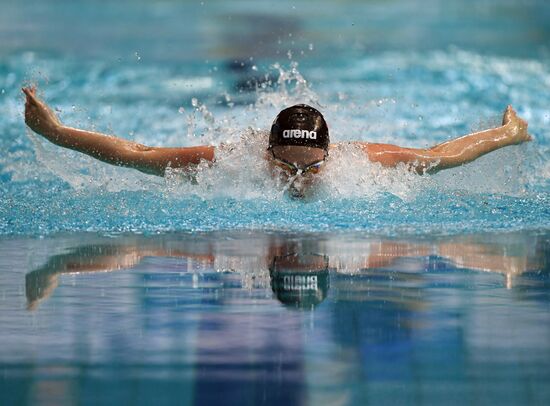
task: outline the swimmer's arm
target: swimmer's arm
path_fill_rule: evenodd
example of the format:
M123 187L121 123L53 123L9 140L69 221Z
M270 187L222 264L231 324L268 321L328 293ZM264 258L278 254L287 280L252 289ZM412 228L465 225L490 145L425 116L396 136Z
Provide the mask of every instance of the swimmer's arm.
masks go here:
M409 165L411 169L420 174L431 173L465 164L474 160L488 153L506 146L519 144L533 139L527 132L527 123L522 119L518 117L512 107L508 106L504 114L502 126L463 136L434 146L426 149L406 148L388 144L359 143L371 161L380 163L384 166L394 167L401 163Z
M167 167L177 168L186 167L197 164L203 159L212 161L214 157L213 147L205 146L177 148L150 147L137 143L108 135L62 126L53 132L43 136L55 144L67 148L83 153L102 161L113 165L133 168L145 173L163 176Z
M214 160L214 148L210 146L203 146L179 148L150 147L120 138L99 133L64 126L46 104L37 98L35 94L35 89L25 87L22 91L26 94L25 117L25 122L33 130L54 144L86 154L109 164L133 168L149 174L163 176L167 167L177 168L186 167L199 163L202 159L210 161Z

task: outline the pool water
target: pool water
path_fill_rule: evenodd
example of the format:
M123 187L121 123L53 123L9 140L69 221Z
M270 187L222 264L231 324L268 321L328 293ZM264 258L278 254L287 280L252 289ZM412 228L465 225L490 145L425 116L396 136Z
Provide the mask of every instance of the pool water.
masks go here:
M545 1L316 1L250 2L123 1L107 5L97 1L34 1L0 4L0 276L0 404L281 404L464 404L548 404L550 359L548 278L550 243L550 8ZM474 131L499 126L508 103L528 122L534 142L500 149L469 164L428 176L413 175L404 168L386 169L369 162L351 145L329 155L323 176L304 199L291 198L285 184L271 177L263 159L269 127L280 108L303 102L319 107L328 121L332 142L360 140L424 148ZM192 175L170 170L164 179L112 166L54 146L24 127L21 86L34 84L66 125L105 132L148 145L170 146L217 145L216 163L200 165Z
M400 404L481 404L497 402L504 404L547 404L550 399L550 347L549 232L521 232L410 239L346 233L285 234L243 231L183 234L103 236L92 233L40 238L11 238L1 240L0 339L0 399L3 404L150 404Z

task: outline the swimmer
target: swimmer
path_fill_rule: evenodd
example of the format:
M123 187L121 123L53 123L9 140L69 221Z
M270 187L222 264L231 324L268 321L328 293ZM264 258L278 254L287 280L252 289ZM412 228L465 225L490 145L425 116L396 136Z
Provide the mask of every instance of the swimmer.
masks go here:
M34 86L21 89L26 96L25 121L30 128L54 144L83 153L109 164L133 168L145 173L163 176L167 168L191 168L204 160L214 162L216 154L216 146L179 147L173 148L147 146L109 135L64 126L56 115L43 101L38 98ZM528 123L517 115L510 105L504 112L501 126L467 135L438 144L429 148L408 148L395 145L360 141L345 143L355 145L363 151L366 159L386 167L394 167L404 163L410 170L419 174L434 173L438 171L463 165L500 148L533 140L527 132ZM325 162L331 151L344 144L330 144L328 127L321 113L313 107L306 105L295 105L281 111L273 122L265 157L273 169L277 168L292 183L298 182L301 186L306 185L322 171Z

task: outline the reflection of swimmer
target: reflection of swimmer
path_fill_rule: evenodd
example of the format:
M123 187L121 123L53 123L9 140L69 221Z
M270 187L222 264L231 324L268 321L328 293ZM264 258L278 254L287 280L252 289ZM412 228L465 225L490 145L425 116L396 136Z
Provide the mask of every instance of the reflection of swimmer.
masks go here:
M328 257L323 255L312 255L291 254L283 256L275 256L269 269L272 289L279 301L286 305L304 308L311 308L322 302L326 297L328 293L329 281Z
M144 257L168 257L185 259L185 269L207 269L224 270L231 269L241 274L243 287L267 288L269 279L275 297L281 302L295 307L310 308L322 302L328 294L330 278L333 289L345 282L349 284L344 290L356 300L365 299L362 284L355 284L355 275L368 273L369 277L399 279L394 270L402 268L396 261L407 260L406 270L400 275L410 281L421 279L427 265L424 259L433 256L460 268L504 274L506 286L512 288L514 277L529 271L548 270L547 245L544 239L526 239L521 235L508 234L504 241L499 242L487 236L457 237L445 238L436 242L410 242L387 239L364 240L354 246L352 251L343 251L341 243L304 245L291 240L280 240L270 237L263 240L256 235L250 240L242 240L242 247L247 247L242 253L232 245L228 253L223 238L206 244L192 240L171 239L165 236L141 238L124 238L114 241L101 240L93 244L88 244L72 249L65 253L50 257L44 265L25 275L25 288L29 310L36 309L41 301L49 297L58 285L60 275L115 271L136 267ZM252 240L256 243L253 257L248 250ZM351 277L338 280L337 275L347 275ZM319 252L326 255L312 255L311 252ZM333 272L329 278L329 269Z
M189 168L203 161L215 161L216 150L215 146L204 146L175 148L151 147L111 136L64 126L49 107L35 96L35 88L23 88L26 95L25 122L31 129L57 145L78 151L110 164L134 168L143 172L162 176L167 168ZM503 147L533 140L527 132L527 123L516 115L514 110L509 105L503 116L502 126L471 134L424 149L399 147L395 145L363 142L352 143L363 150L369 160L391 168L403 163L419 174L430 173L468 163L485 154ZM310 184L314 176L321 171L330 151L338 148L343 144L330 144L327 124L319 111L307 105L296 105L281 111L273 123L265 158L270 164L273 171L277 171L292 184L299 179L298 186L302 188Z
M138 247L133 245L100 244L79 247L67 253L52 256L45 265L25 275L25 287L29 310L35 309L41 300L50 296L58 284L58 276L65 274L72 274L123 270L139 264L144 256L161 256L166 254L166 250L162 247L142 245ZM209 255L194 254L196 259L206 261L212 260ZM178 250L171 250L170 255L175 256L180 256Z

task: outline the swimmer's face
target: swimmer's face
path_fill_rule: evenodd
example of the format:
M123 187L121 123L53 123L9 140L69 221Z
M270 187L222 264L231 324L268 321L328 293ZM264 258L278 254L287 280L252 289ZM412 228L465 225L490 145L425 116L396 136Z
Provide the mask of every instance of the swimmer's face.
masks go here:
M281 169L280 173L284 178L285 182L292 179L291 192L293 195L300 196L304 194L305 190L310 188L318 174L322 169L326 156L325 150L318 148L302 146L274 146L271 150L271 164Z

